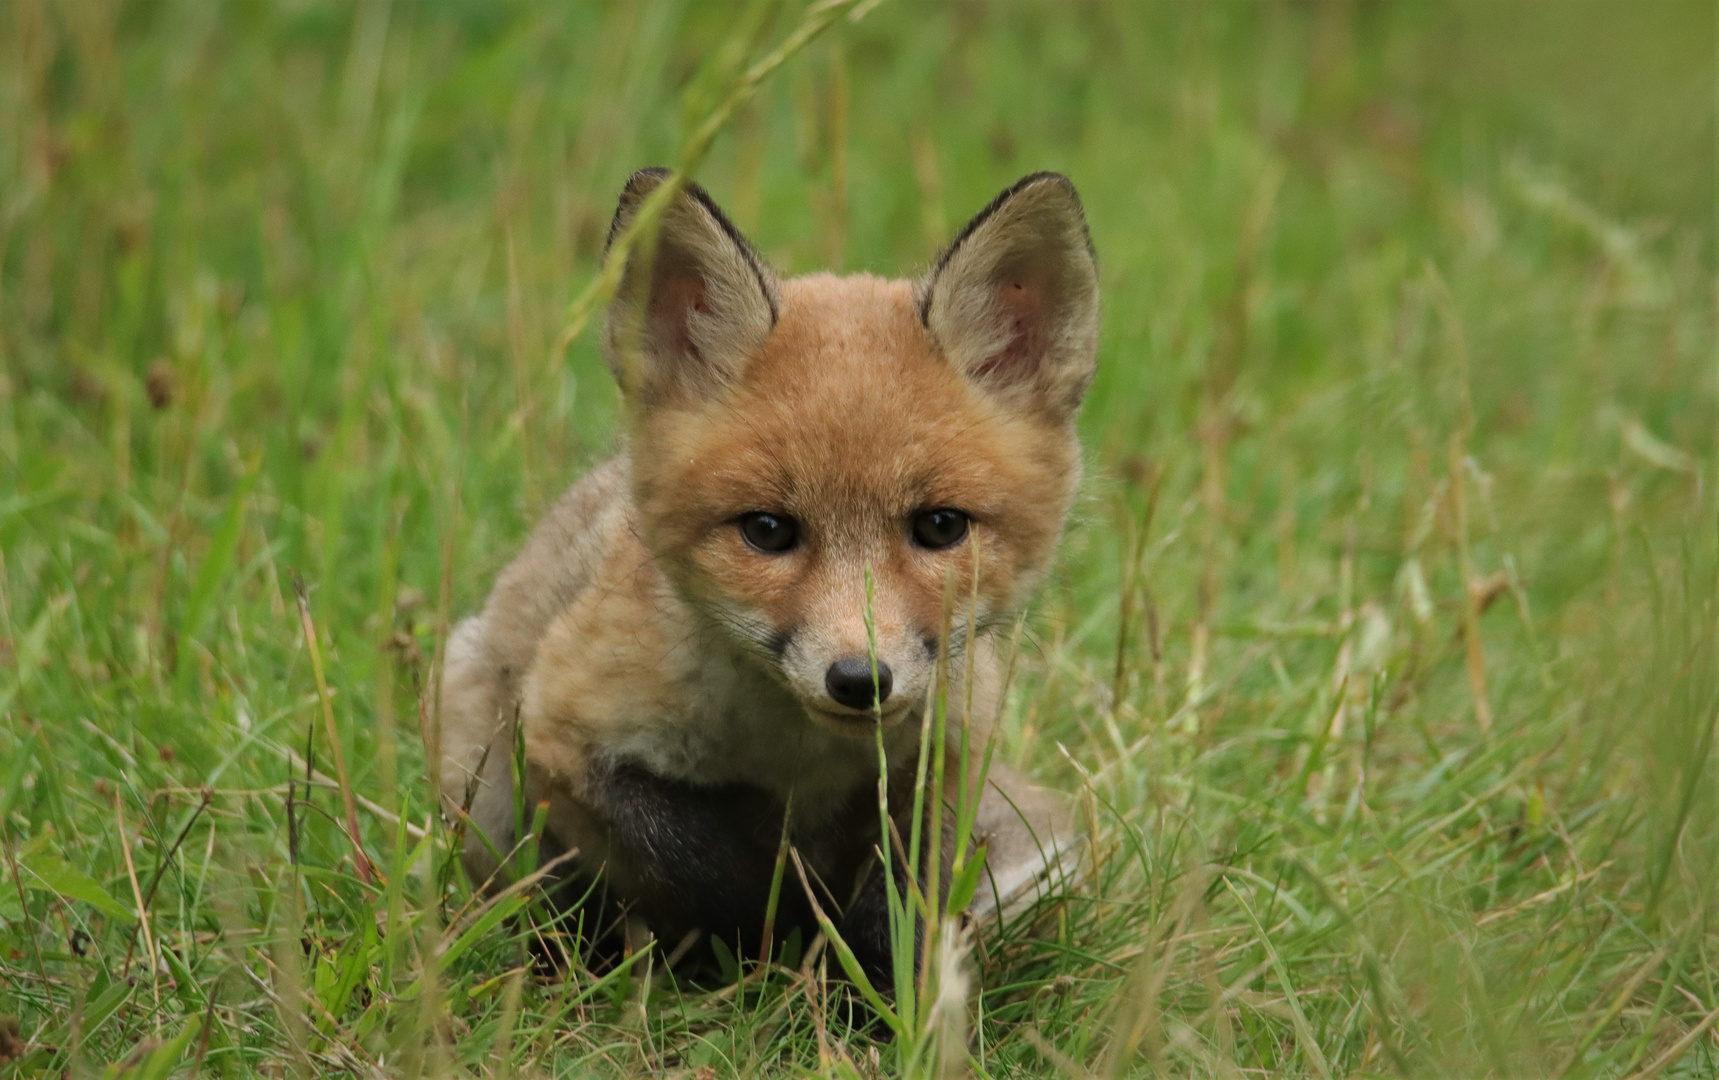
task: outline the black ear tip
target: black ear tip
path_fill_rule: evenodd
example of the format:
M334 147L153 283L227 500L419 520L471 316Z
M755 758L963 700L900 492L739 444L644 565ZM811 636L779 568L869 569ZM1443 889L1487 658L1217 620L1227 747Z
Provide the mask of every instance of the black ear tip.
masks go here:
M651 166L638 169L630 175L623 188L622 198L646 194L671 175L672 171L668 168L660 166Z
M1005 197L1022 193L1030 189L1053 189L1067 198L1077 212L1084 216L1084 208L1077 188L1069 177L1061 173L1050 171L1043 171L1027 175L1017 182L1005 193Z
M664 182L673 176L673 170L660 166L651 166L636 170L628 179L622 190L619 202L622 209L629 208L653 192ZM708 192L696 182L689 178L682 181L682 191L714 214L720 217L721 212Z
M622 188L604 244L605 256L641 201L673 174L670 169L659 166L640 168L630 175Z
M1016 182L1013 189L1018 190L1041 184L1051 184L1067 190L1070 194L1076 194L1075 186L1068 176L1059 172L1046 170L1035 172L1025 176Z

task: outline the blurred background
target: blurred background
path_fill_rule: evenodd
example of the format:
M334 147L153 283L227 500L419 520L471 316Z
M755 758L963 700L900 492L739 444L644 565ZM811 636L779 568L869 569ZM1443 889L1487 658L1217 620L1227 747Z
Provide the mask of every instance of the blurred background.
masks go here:
M1719 692L1715 509L1715 6L1703 0L898 0L850 7L739 108L695 173L777 269L914 274L1001 187L1037 169L1067 172L1084 197L1105 283L1101 372L1082 419L1090 473L1057 574L1029 620L1001 752L1086 799L1096 861L1078 894L980 948L975 1065L1000 1073L1156 1066L1195 1074L1710 1075L1715 1066L1717 815L1710 750ZM502 983L524 933L496 925L444 968L446 1021L426 1040L414 960L360 931L379 904L405 919L396 938L427 941L463 909L450 862L404 892L369 892L331 819L292 817L287 758L330 707L379 866L426 816L419 725L445 626L476 606L546 504L614 446L615 393L590 329L569 342L569 305L595 275L617 190L635 167L679 162L685 137L808 12L798 0L536 4L495 0L9 0L0 10L0 812L13 882L0 891L0 1012L19 1015L30 1068L110 1060L206 1020L198 1068L348 1067L430 1047L468 1068L828 1069L792 986L750 1011L721 1004L570 1005L555 980ZM310 1034L292 1016L276 941L302 939ZM152 908L150 980L125 984L142 909ZM294 584L303 586L321 668L314 674ZM111 1001L98 1026L69 1027L79 1005Z

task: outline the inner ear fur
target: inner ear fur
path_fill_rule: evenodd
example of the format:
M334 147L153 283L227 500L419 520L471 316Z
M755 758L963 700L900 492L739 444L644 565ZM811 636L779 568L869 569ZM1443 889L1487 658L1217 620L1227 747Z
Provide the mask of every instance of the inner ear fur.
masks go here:
M1094 375L1098 325L1098 284L1096 260L1079 197L1071 181L1058 173L1036 173L1003 191L960 232L917 286L919 318L947 359L983 389L1025 407L1038 406L1066 418L1077 408Z
M653 237L648 229L636 236L608 314L605 347L608 362L625 395L648 404L679 394L712 397L733 381L775 326L780 304L774 275L705 191L689 181L661 215ZM668 169L652 168L635 172L623 188L604 251L632 224L646 198L671 176Z

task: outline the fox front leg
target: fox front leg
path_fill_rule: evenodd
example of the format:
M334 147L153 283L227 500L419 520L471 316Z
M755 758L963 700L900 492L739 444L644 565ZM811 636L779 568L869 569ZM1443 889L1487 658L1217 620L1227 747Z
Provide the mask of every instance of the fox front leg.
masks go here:
M893 951L887 887L884 868L873 857L868 873L855 896L837 921L837 930L874 987L887 992L894 987ZM896 876L897 897L907 897L907 878L903 868L892 864L890 872ZM923 930L916 917L914 957L916 966L920 951L918 942Z
M945 807L942 843L923 852L917 891L912 887L904 853L896 843L878 839L874 809L866 812L871 817L869 850L861 853L854 875L855 886L852 897L835 922L836 928L875 988L889 992L895 983L894 946L889 897L889 877L893 877L895 895L913 921L912 972L917 975L923 954L925 927L910 896L928 891L930 862L934 849L941 862L937 903L942 908L948 895L953 839L953 807ZM892 817L897 836L910 835L912 817L908 783L892 784ZM883 841L891 843L891 856L887 872L878 857ZM925 829L929 837L930 815L926 807Z
M672 947L675 939L693 929L735 943L743 953L760 943L783 820L782 807L761 790L742 784L698 785L659 776L635 762L621 761L594 765L587 791L593 807L608 825L611 866L615 881L662 940ZM778 925L786 927L799 921L797 897L784 885L779 901Z

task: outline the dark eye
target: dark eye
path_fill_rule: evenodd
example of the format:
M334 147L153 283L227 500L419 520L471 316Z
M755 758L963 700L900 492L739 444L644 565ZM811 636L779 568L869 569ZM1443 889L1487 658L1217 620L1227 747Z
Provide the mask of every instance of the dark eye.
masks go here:
M966 538L969 527L969 517L960 510L944 508L923 512L916 516L912 524L912 535L915 542L922 547L935 550L954 546Z
M739 520L740 532L748 544L758 550L768 553L780 553L793 549L798 539L796 522L790 517L761 512L744 514Z

